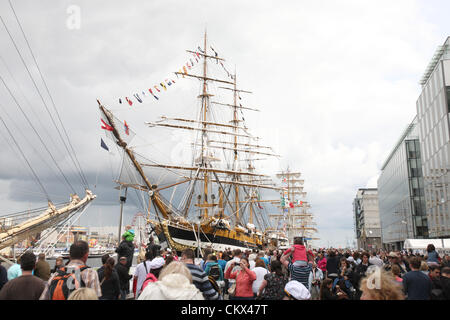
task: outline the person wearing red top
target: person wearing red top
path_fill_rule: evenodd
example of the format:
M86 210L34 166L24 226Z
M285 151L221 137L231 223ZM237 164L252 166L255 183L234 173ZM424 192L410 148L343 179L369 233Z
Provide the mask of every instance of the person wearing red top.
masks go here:
M322 270L322 272L326 272L327 259L324 256L323 252L321 252L318 254L319 260L318 258L317 264L318 268Z
M231 266L226 270L225 277L229 279L236 279L236 284L235 295L232 297L230 297L230 300L254 300L254 294L252 288L253 283L257 278L255 273L249 269L249 261L245 258L241 258L239 265L241 269L236 271L232 274L233 267L237 264L234 261Z
M288 254L292 251L293 252L292 263L296 266L306 266L308 261L307 255L306 248L303 243L303 241L301 237L295 237L294 240L294 245L290 249L286 250L284 254Z

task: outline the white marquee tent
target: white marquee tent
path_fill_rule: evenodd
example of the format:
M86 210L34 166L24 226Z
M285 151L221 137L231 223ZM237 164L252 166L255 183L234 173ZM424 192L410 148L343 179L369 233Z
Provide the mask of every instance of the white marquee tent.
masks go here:
M424 254L426 251L427 247L429 244L433 244L438 252L450 252L450 239L406 239L404 243L404 248L408 250L418 251L422 251Z

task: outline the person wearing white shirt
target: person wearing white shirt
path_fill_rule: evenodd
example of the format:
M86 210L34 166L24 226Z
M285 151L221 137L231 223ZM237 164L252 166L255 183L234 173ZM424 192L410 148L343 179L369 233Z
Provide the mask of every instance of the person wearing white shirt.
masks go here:
M142 286L147 276L151 269L151 261L152 255L149 251L145 255L146 260L139 264L137 266L135 270L134 277L137 278L136 287L136 298L140 296Z
M261 259L257 259L255 262L255 266L252 270L256 275L256 280L253 281L252 285L252 289L255 296L258 294L259 290L264 279L264 276L269 273L269 272L266 267L265 262Z

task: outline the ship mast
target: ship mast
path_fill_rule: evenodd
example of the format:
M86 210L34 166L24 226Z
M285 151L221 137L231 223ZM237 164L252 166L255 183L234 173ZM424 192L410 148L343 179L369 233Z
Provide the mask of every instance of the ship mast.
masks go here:
M203 68L203 92L202 96L203 120L206 123L203 123L202 142L202 156L201 165L206 168L207 166L205 153L206 151L205 145L208 141L204 141L207 139L207 123L208 119L207 116L209 101L209 96L207 92L207 84L206 80L207 72L207 59L204 59ZM206 219L208 216L208 208L207 210L208 202L208 187L209 183L208 178L208 171L204 170L204 200L203 204L204 208L204 218ZM204 51L207 55L207 34L205 29L204 42Z

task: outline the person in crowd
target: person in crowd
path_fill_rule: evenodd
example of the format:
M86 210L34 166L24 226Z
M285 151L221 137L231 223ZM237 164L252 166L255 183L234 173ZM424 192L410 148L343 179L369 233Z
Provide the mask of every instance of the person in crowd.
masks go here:
M248 258L250 266L250 269L253 270L255 268L256 260L258 257L257 253L253 253L249 254Z
M239 263L241 270L237 270L236 272L232 272L234 265L227 269L226 274L227 279L236 279L236 284L235 291L234 295L229 298L232 300L253 300L254 298L253 290L252 285L255 280L256 280L256 276L255 272L249 269L249 264L247 258L242 258Z
M441 260L439 256L439 255L435 249L435 247L433 244L429 244L427 247L427 258L426 263L430 265L432 264L439 265Z
M145 289L146 286L150 283L158 281L158 278L162 269L173 261L166 263L168 262L167 258L165 261L162 257L156 257L151 261L150 266L150 270L145 279L142 285L141 291Z
M285 286L284 291L285 295L282 300L309 300L311 299L311 295L307 288L302 284L295 280L293 280L288 282Z
M129 269L127 271L128 273L133 261L134 249L135 248L133 242L129 240L132 236L131 234L124 233L122 236L122 240L118 247L116 248L115 253L116 251L118 257L126 257L127 261L128 262L124 265Z
M352 281L354 289L355 289L355 294L354 299L359 300L361 296L362 292L360 288L361 279L365 277L366 275L367 270L369 267L371 265L369 261L370 257L369 253L365 252L363 252L360 257L362 258L361 263L358 264L355 269L353 273Z
M441 277L440 272L441 274L441 268L439 265L431 264L429 267L429 272L428 274L432 283L431 296L431 300L443 300L443 290L441 281Z
M292 259L291 259L294 266L306 266L308 263L306 248L304 245L303 240L301 237L294 237L294 245L290 248L286 250L284 254L290 254L292 251Z
M356 265L359 265L362 261L360 257L361 257L359 252L357 251L355 251L352 256Z
M403 279L401 277L401 271L399 266L397 265L393 265L391 269L391 272L393 276L395 279L395 281L401 284L403 281Z
M0 292L0 300L38 300L44 290L45 286L45 282L41 279L33 275L33 271L35 267L36 263L36 257L32 251L27 251L21 256L20 263L22 272L20 276L9 281L4 285Z
M224 251L218 259L218 261L217 261L223 271L224 271L227 263L230 259L229 255L225 252Z
M312 269L310 273L308 282L312 300L319 300L321 281L322 283L323 277L324 279L322 270L318 268L317 264L314 262L312 265Z
M209 256L209 255L213 254L213 252L212 248L205 248L203 251L203 255L199 265L202 270L205 270L207 261Z
M161 246L157 244L152 243L147 246L146 251L150 253L151 255L151 260L159 256L161 256Z
M333 281L338 277L339 269L339 260L334 250L329 250L328 253L326 268L326 277L329 278Z
M256 274L256 278L252 285L252 289L255 297L257 296L261 285L263 281L265 276L269 273L263 260L258 258L255 263L255 267L253 269L249 268ZM273 259L272 258L271 262L277 260Z
M378 268L379 274L379 282L375 281L375 284L370 281L369 277L364 277L361 282L361 288L362 294L360 300L404 300L404 296L401 285L395 280L393 274L377 267L374 268Z
M195 254L192 249L185 249L181 255L181 262L185 263L187 267L191 273L193 282L196 287L201 291L206 301L207 300L217 300L220 298L219 294L216 290L212 285L208 277L204 271L198 266L194 265Z
M352 283L351 279L353 278L353 273L347 264L345 259L344 257L341 261L342 263L342 267L340 268L340 272L338 276L333 282L332 291L337 292L339 288L346 294L346 299L353 299L358 297L355 297L355 290Z
M305 266L295 266L292 262L288 260L288 258L292 253L292 251L288 253L285 252L280 259L281 263L289 270L290 274L290 280L296 280L303 284L309 291L309 285L308 283L309 277L311 270L311 266L309 263Z
M7 272L6 268L2 265L0 263L0 290L2 289L5 284L6 284L8 280L7 276Z
M431 295L432 283L429 276L420 271L421 260L417 257L413 257L410 261L410 266L411 270L403 276L403 287L407 297L407 300L429 300Z
M103 300L118 300L120 295L120 283L119 276L117 272L114 268L115 262L114 258L108 257L102 267L97 270L98 275L100 283L102 294L102 296L98 299Z
M429 273L429 268L427 262L426 262L423 260L422 259L420 266L419 271L423 272L426 275L430 274Z
M338 287L338 291L337 294L334 294L332 289L333 281L333 280L329 278L325 278L321 285L320 294L320 300L337 300L341 297L344 297L344 293L342 293Z
M369 262L370 265L375 265L381 268L384 266L383 260L378 257L376 251L372 251L370 255Z
M450 300L450 267L443 267L441 271L441 275L440 279L441 283L441 287L443 291L442 298L444 300Z
M68 273L74 272L76 280L74 290L83 284L84 286L95 290L98 297L102 296L101 289L98 277L98 273L92 268L85 265L89 255L89 246L86 241L78 240L73 243L70 247L69 252L70 259L68 264L59 270L50 277L40 298L40 300L64 300L68 298L65 294L63 290L59 290L60 287L58 285L61 277ZM70 295L72 289L68 289Z
M449 254L445 254L445 255L441 262L443 268L444 267L450 267L450 256Z
M84 287L74 290L71 294L70 294L67 300L99 300L99 298L97 296L96 291L90 288Z
M395 252L390 252L388 256L387 257L389 262L385 265L385 269L386 271L390 271L393 265L398 265L400 269L401 274L402 278L409 270L410 272L409 264L405 263L401 258L399 254Z
M200 290L193 284L193 280L191 272L183 262L173 261L170 264L163 268L159 275L158 281L149 283L143 290L137 300L204 300L204 296Z
M55 273L58 270L63 267L64 267L64 259L61 257L57 257L59 258L56 258L54 267L51 270L51 274ZM103 262L102 264L104 264Z
M272 260L270 266L271 272L265 275L263 280L258 290L258 296L263 300L279 300L283 299L284 295L284 289L289 280L288 276L283 272L282 265L279 260Z
M22 275L22 272L20 262L20 256L13 265L9 267L7 271L7 275L8 281L12 280Z
M269 260L268 258L269 256L263 251L259 251L257 255L257 258L259 258L263 260L266 266L267 268L269 264Z
M317 265L318 267L322 272L325 276L327 269L326 267L327 263L327 259L325 257L323 252L322 251L318 253Z
M128 293L129 295L130 284L130 280L133 276L129 274L129 268L127 267L128 261L127 257L124 256L119 258L119 262L116 264L115 268L117 272L119 278L120 286L120 300L126 300Z
M217 256L212 254L210 254L207 259L208 262L206 263L205 272L207 275L213 277L216 282L223 282L224 278L224 274L222 269L217 260Z
M51 273L51 269L49 264L45 259L45 253L40 253L38 256L38 260L34 271L34 275L42 279L42 280L47 281L50 277Z
M150 266L152 258L152 256L150 252L146 252L145 255L145 259L142 263L138 264L135 270L134 277L135 281L136 279L136 284L134 288L133 286L133 290L135 293L135 297L138 297L142 289L142 286L147 277L147 276L150 271Z
M233 264L232 272L231 270L232 273L238 270L240 270L239 263L241 258L243 254L240 249L235 249L230 257L232 256L232 258L227 261L224 271L225 285L225 293L227 293L227 290L235 285L235 279L231 279L227 278L226 273L229 267L230 268Z

